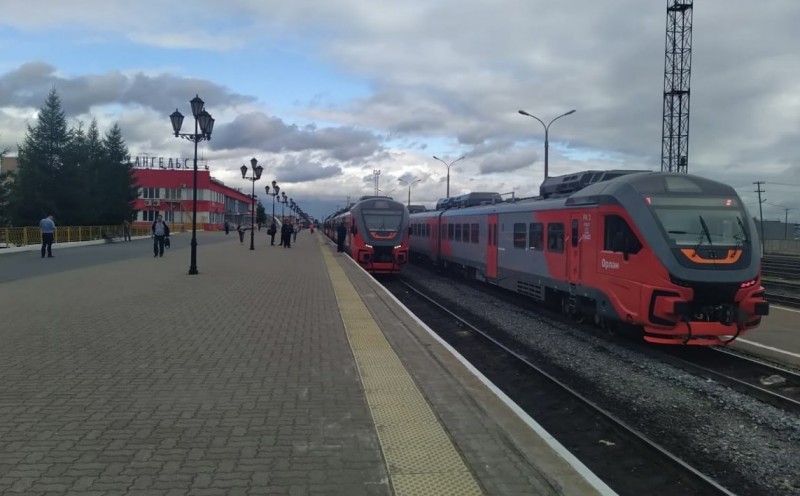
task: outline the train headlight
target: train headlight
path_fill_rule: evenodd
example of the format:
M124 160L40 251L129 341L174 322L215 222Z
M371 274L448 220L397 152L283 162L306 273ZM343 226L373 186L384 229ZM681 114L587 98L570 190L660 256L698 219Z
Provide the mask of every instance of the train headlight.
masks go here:
M368 244L365 243L365 247L372 249L373 247L372 245Z
M402 248L402 245L398 245L394 246L394 249L398 249Z
M757 278L749 281L744 282L740 284L740 288L742 289L754 286L757 282Z

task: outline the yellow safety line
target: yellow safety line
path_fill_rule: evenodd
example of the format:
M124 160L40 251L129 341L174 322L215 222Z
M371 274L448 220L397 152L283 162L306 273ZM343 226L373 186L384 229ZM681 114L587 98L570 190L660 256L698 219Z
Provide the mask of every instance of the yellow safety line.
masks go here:
M349 342L357 364L359 373L395 494L399 496L416 495L483 495L479 486L421 392L385 337L346 275L326 246L321 246Z

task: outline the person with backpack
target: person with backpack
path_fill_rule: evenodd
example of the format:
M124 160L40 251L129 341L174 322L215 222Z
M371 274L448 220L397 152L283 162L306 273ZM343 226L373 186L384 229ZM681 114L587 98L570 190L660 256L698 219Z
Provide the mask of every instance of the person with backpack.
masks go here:
M170 231L168 225L163 221L163 217L159 214L151 226L151 231L154 242L154 257L163 257L165 245L165 240L169 237Z
M275 235L277 231L277 227L275 222L274 219L267 231L267 233L270 237L272 247L273 245L274 247L274 241Z

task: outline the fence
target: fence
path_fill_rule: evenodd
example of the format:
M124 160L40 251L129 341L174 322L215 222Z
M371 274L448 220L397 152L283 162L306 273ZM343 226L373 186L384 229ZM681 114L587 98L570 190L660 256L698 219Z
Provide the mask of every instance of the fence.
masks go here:
M54 243L61 243L89 241L123 237L123 224L110 226L61 226L56 228ZM28 245L41 244L41 233L39 227L18 227L0 228L0 248L16 247ZM130 226L130 236L148 236L152 233L149 225L147 226ZM187 229L187 225L178 223L169 225L172 232L182 232Z

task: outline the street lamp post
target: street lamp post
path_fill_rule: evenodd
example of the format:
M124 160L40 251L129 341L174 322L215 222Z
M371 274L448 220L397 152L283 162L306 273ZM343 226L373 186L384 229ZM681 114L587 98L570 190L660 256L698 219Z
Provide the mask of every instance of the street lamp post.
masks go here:
M447 184L446 197L449 198L450 196L449 192L450 178L450 167L455 163L467 157L463 156L449 163L440 158L436 156L432 157L446 165L447 169Z
M251 206L251 231L250 250L254 250L254 235L255 203L255 192L254 185L257 180L259 180L263 171L263 167L259 165L256 158L252 158L250 162L251 163L252 175L248 177L247 174L248 169L246 165L242 165L240 169L242 174L243 179L251 180L252 186L252 198L253 202Z
M270 193L270 187L268 186L265 187L266 194L271 195L272 197L272 221L275 222L275 197L279 194L280 188L274 179L272 182L272 193Z
M282 204L282 225L285 220L285 213L284 206L288 203L288 199L286 195L285 191L281 192L281 196L278 200L278 202Z
M408 186L408 191L407 206L411 207L410 206L411 194L411 187L416 183L420 181L420 179L416 178L415 178L410 182L400 178L399 181L404 184Z
M573 109L552 119L546 126L543 121L537 117L523 110L519 110L518 113L535 119L541 123L545 130L545 144L544 167L544 177L546 180L549 176L548 162L549 150L549 140L548 138L549 128L551 124L560 118L565 116L570 115L577 111Z
M178 110L171 114L170 118L175 137L180 137L188 140L194 142L193 181L193 196L192 207L193 211L192 222L191 256L190 263L189 274L194 275L198 274L196 257L196 249L197 245L196 234L197 200L197 176L198 172L197 161L197 150L199 141L210 140L214 125L214 119L208 112L204 110L204 101L197 96L190 101L193 116L195 120L195 128L194 133L180 133L180 131L184 117Z

